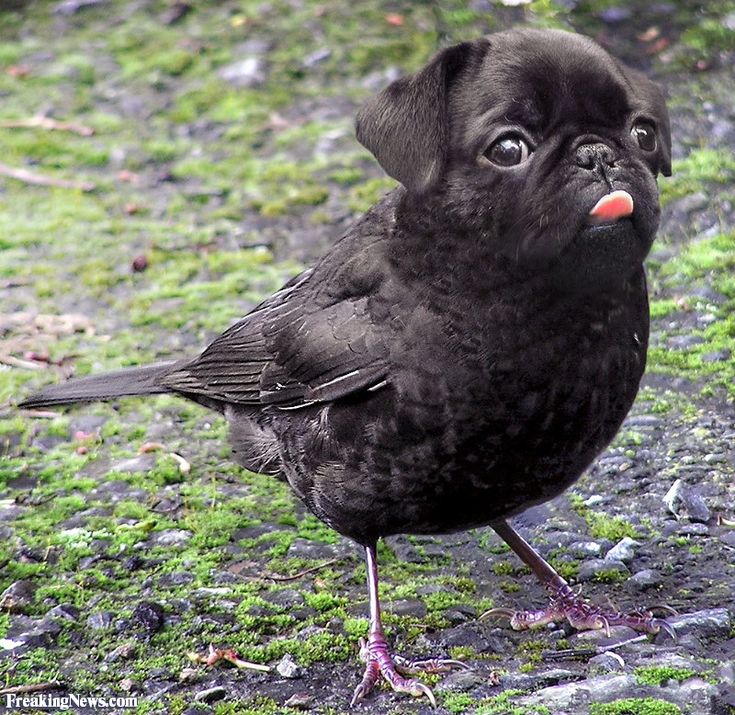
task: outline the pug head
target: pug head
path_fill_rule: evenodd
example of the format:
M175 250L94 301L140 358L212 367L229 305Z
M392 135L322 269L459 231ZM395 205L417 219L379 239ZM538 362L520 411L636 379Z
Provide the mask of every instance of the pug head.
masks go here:
M523 29L500 33L443 49L417 74L397 80L364 106L357 118L357 139L376 156L383 169L406 188L405 202L491 248L495 255L520 271L548 270L571 288L601 289L609 278L624 277L642 263L655 235L660 213L656 176L671 174L671 146L669 120L662 93L646 76L619 63L590 39L567 32Z

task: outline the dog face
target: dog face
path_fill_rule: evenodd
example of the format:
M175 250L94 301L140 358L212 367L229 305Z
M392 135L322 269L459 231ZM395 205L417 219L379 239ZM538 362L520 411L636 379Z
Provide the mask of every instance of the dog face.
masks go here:
M515 30L450 47L436 55L421 72L393 83L364 107L357 117L357 138L373 153L386 171L405 186L408 200L438 220L492 247L498 258L521 271L546 270L556 275L561 286L601 289L609 279L629 274L646 256L658 227L659 209L656 175L670 175L670 129L663 97L657 87L640 73L623 66L590 39L561 31ZM623 202L622 207L606 197L613 193Z

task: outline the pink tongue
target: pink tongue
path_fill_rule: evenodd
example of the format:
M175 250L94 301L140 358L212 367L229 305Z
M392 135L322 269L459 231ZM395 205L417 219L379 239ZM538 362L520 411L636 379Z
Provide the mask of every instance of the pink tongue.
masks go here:
M601 198L589 213L590 223L596 224L616 221L621 218L629 216L633 213L633 200L628 192L621 190L617 190Z

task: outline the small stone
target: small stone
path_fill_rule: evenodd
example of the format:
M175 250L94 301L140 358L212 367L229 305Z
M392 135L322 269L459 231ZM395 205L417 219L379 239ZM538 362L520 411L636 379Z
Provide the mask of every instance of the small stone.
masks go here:
M218 71L218 75L222 80L235 87L240 88L250 88L259 86L265 83L266 79L266 67L263 59L256 56L249 56L223 67Z
M724 349L704 354L701 358L702 362L706 363L710 363L726 361L730 360L732 354L729 349Z
M199 669L190 667L186 667L181 670L178 678L180 682L184 683L188 683L195 682L199 677Z
M136 653L136 645L130 641L122 644L105 655L104 660L107 662L115 662L121 660L128 660L134 657Z
M659 585L662 581L662 577L658 571L651 569L644 569L634 574L628 579L627 584L631 589L638 591L643 591Z
M164 546L168 547L173 546L181 546L188 542L192 535L189 531L178 529L169 529L153 533L150 538L152 545Z
M264 596L266 600L277 606L287 609L289 609L303 605L305 600L303 594L295 589L286 588L272 593L267 594Z
M709 527L702 523L687 523L679 525L676 531L677 534L687 536L707 536L709 533Z
M326 47L322 47L311 53L304 58L303 63L307 68L311 68L325 61L331 57L332 53L331 49Z
M63 603L56 606L46 613L45 618L50 618L62 620L73 621L78 620L80 612L78 608L72 604L67 603Z
M620 672L625 670L625 662L619 654L609 651L592 657L588 662L589 667L593 675L607 673Z
M277 672L283 677L289 679L297 679L303 676L303 669L294 660L290 654L285 654L276 666Z
M155 465L156 458L155 454L149 453L119 462L111 466L110 471L122 473L142 473L151 471Z
M438 692L453 691L469 691L476 687L486 683L486 676L476 671L465 669L456 670L445 676L437 688Z
M102 630L110 628L113 623L113 614L107 611L101 611L90 614L86 621L87 627L93 630Z
M677 479L663 498L665 504L671 513L672 513L679 519L683 517L688 516L691 521L696 522L705 523L709 521L710 517L710 511L700 493L697 489L686 484L680 479Z
M149 263L147 256L145 254L141 254L134 257L131 263L131 269L135 272L141 272L145 271L148 267Z
M226 697L227 692L225 688L221 686L216 686L197 692L194 696L194 700L197 702L211 703L222 699Z
M65 0L59 3L54 9L55 13L60 15L69 16L76 14L82 10L106 4L110 0Z
M413 616L419 618L424 618L427 613L427 607L423 601L416 599L404 599L406 600L391 601L384 603L384 611L400 616Z
M164 612L162 607L157 603L150 601L141 601L135 608L131 616L131 625L134 627L140 627L149 636L161 629L164 622Z
M600 556L602 551L601 546L599 543L592 541L578 541L569 545L569 551L576 557L591 557L596 558Z
M0 597L0 610L12 613L18 613L22 612L32 605L36 587L33 582L26 580L20 580L13 583L5 589Z
M577 641L581 641L585 643L592 643L602 649L633 638L639 635L635 630L626 626L620 625L618 626L611 626L609 630L610 634L609 638L605 629L586 630L577 633L572 636L570 640Z
M308 709L314 701L314 696L307 692L296 692L284 703L284 707L287 707L297 709Z
M735 548L735 531L728 531L719 537L720 541L731 547Z
M635 555L635 547L640 545L640 543L629 537L625 537L608 551L604 558L605 561L619 561L627 564L632 561Z
M295 538L289 547L287 554L287 558L299 558L311 560L321 560L334 558L337 552L334 545L316 541L313 541L301 538Z
M678 636L693 635L704 639L727 638L731 628L731 620L728 610L724 608L707 609L666 619ZM663 635L659 634L654 642L658 642ZM664 638L669 638L665 633Z
M627 576L629 572L626 566L622 561L603 559L590 559L581 563L579 568L578 579L581 582L591 581L599 574L609 574L615 571L622 576Z
M667 341L667 346L672 349L679 350L687 349L706 342L701 336L689 335L679 335L670 337Z

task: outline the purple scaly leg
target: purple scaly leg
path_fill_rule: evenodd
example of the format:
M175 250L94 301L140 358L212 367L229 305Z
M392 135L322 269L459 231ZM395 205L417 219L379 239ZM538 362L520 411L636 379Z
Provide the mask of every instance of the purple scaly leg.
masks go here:
M549 592L551 599L548 608L536 610L516 611L505 608L494 608L481 615L481 619L493 616L509 616L511 628L521 630L541 627L549 623L568 621L572 627L578 630L603 629L609 634L610 626L623 625L640 632L657 633L662 629L675 639L675 634L671 626L663 619L655 618L650 611L638 612L627 614L590 605L573 591L564 579L506 521L495 523L492 527L498 534L536 575Z
M395 691L408 693L417 697L426 696L434 707L436 703L432 690L417 680L404 678L400 673L411 674L420 671L435 673L445 672L453 667L468 667L459 661L435 659L419 661L409 661L393 654L386 640L382 627L378 588L378 573L375 544L366 547L367 580L370 606L370 623L367 643L361 638L360 645L360 656L367 663L361 683L355 689L351 704L353 705L370 692L382 676Z

